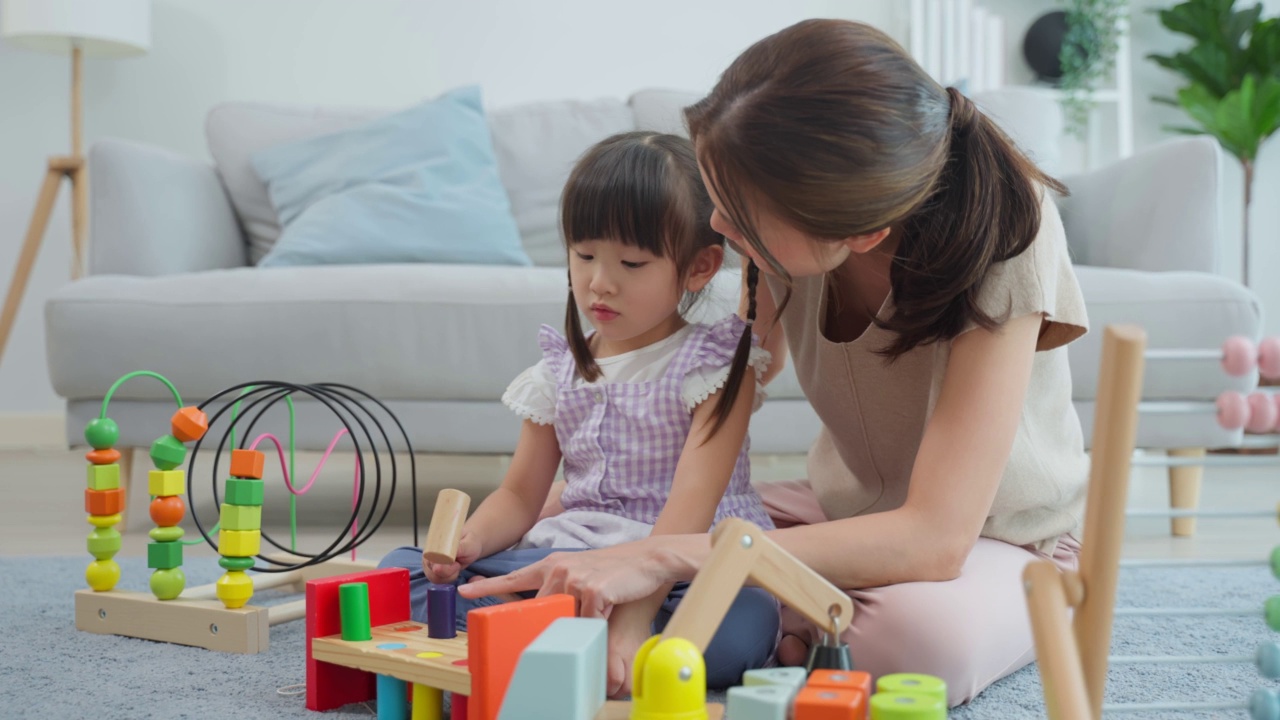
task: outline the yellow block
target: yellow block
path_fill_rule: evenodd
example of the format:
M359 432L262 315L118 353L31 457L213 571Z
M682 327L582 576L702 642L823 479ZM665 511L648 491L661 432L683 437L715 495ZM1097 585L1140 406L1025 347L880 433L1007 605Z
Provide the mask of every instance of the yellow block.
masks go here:
M413 686L411 720L443 720L443 692L439 689L415 683ZM428 653L420 653L420 658Z
M149 474L149 494L153 496L175 496L184 494L186 482L184 470L156 470L152 469Z
M225 503L221 506L220 517L220 528L224 530L244 531L261 530L261 506L242 506Z
M260 550L261 530L245 531L219 530L219 554L227 557L249 557L257 555Z
M223 603L225 607L233 609L243 607L253 595L253 582L243 571L228 571L215 583L215 591L217 596Z
M120 488L120 469L118 464L100 465L89 464L87 468L87 484L89 489L98 490L107 490Z

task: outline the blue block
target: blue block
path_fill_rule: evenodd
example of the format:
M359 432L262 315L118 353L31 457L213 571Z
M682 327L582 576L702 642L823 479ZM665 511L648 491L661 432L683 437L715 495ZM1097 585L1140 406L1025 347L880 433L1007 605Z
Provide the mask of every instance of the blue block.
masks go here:
M787 720L790 707L796 693L789 686L766 684L760 685L733 687L729 688L725 716L734 720Z
M524 650L519 660L498 715L498 720L593 720L606 700L607 664L607 621L596 618L561 618L556 620Z
M403 681L386 675L376 675L377 720L408 720L407 684Z

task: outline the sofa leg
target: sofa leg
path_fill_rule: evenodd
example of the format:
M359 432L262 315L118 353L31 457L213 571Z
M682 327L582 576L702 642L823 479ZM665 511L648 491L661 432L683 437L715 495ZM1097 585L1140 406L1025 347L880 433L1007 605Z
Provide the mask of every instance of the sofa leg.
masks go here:
M1199 503L1203 472L1203 465L1189 465L1169 468L1170 506L1174 509L1196 509ZM1195 517L1171 518L1171 532L1174 537L1189 537L1195 534ZM1207 452L1204 448L1185 448L1168 450L1169 457L1182 458L1203 458Z

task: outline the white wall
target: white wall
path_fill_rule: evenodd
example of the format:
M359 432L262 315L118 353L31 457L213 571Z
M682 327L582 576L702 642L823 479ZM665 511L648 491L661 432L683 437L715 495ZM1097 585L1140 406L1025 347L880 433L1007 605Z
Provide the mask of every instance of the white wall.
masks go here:
M652 0L642 5L587 0L454 2L402 0L153 0L153 46L148 56L122 61L88 60L85 70L85 140L114 136L152 143L195 157L206 157L202 121L209 107L225 99L399 107L463 83L480 83L490 108L535 100L608 96L621 98L649 85L694 90L710 88L718 74L749 43L807 16L848 17L886 26L894 16L891 4L877 0L807 0L784 3L768 0ZM48 156L69 152L69 60L21 51L0 41L0 283L7 287ZM64 191L50 226L8 348L0 364L0 413L57 413L62 406L48 385L41 306L67 280L70 263L68 192ZM156 352L163 351L164 337L156 337Z

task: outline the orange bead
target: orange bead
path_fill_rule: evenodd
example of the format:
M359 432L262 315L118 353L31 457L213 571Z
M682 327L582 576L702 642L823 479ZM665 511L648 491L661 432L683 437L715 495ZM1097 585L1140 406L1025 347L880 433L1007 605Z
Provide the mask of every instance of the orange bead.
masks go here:
M85 457L91 464L98 465L107 465L116 463L121 458L121 454L118 450L111 448L101 450L92 450L87 453Z
M172 435L184 443L201 439L209 428L206 414L194 406L188 406L180 409L174 414L171 420L171 427Z
M232 451L231 468L231 476L238 478L261 479L264 470L265 456L262 451L237 449Z
M808 687L820 687L843 690L857 690L868 697L872 696L872 679L869 673L861 671L852 671L825 669L816 669L811 674L806 683Z
M185 514L185 505L181 497L176 495L156 497L149 506L150 516L158 527L171 527L179 525Z
M119 514L124 510L125 500L123 487L109 490L101 490L85 489L85 511L92 515L103 516Z

